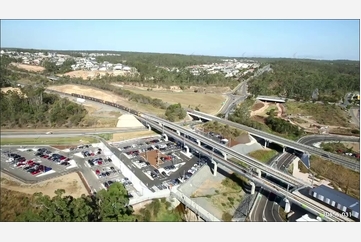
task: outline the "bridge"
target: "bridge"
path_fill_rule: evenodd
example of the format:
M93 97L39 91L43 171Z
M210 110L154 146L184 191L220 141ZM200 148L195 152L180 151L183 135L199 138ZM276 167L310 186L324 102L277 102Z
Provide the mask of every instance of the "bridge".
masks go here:
M270 167L258 161L246 156L240 154L216 142L170 122L151 115L145 115L137 118L150 128L152 127L160 131L167 141L169 135L170 136L177 140L185 142L184 136L195 138L196 142L191 142L187 139L188 142L184 144L184 147L188 153L190 148L210 157L213 164L214 176L217 172L217 164L219 163L231 170L249 179L252 188L251 193L255 193L255 185L260 186L264 189L271 191L278 196L284 199L286 205L285 208L285 212L289 212L291 202L300 206L312 213L317 215L326 221L354 221L352 220L341 216L329 217L325 217L324 214L330 213L334 214L336 212L331 209L320 204L316 201L301 194L295 189L289 190L278 184L272 182L266 177L262 177L262 172L279 180L298 187L309 187L309 184L292 176ZM227 155L230 155L235 158L240 160L251 167L255 168L256 172L251 169L248 169L227 159ZM215 154L201 145L202 143L210 146L220 151L222 155Z
M215 116L192 110L188 110L188 114L191 116L196 117L203 120L210 121L216 121L223 124L228 125L235 128L241 129L245 131L254 136L261 138L265 140L265 146L270 143L276 143L283 146L284 148L287 147L303 153L309 157L310 154L318 155L335 163L343 166L354 171L359 172L360 170L360 164L357 162L346 157L331 153L325 151L308 145L303 144L281 137L262 131L240 124L224 119Z

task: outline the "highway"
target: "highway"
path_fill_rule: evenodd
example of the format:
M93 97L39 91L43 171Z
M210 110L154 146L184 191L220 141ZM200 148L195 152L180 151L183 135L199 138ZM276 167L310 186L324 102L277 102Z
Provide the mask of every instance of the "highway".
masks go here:
M358 137L350 136L332 135L310 135L301 138L297 141L300 143L311 146L316 143L323 142L341 141L342 142L360 142L360 138Z
M182 133L189 136L197 139L204 144L208 145L221 152L228 155L240 160L251 167L256 168L265 173L271 175L276 178L283 182L292 184L298 186L309 186L309 184L294 177L284 173L272 168L265 164L259 161L252 158L239 153L221 144L194 132L188 130L182 127L165 120L159 118L155 116L143 115L146 119L140 118L144 121L150 123L149 120L153 120L156 124L161 123L167 126L172 129L177 130Z
M189 141L186 144L189 148L197 150L203 153L213 157L216 162L220 163L227 168L249 179L259 186L265 190L270 191L276 195L282 198L287 197L289 201L308 210L308 211L320 216L327 221L353 221L347 218L337 217L324 217L323 215L327 211L334 213L334 211L322 205L317 202L298 193L294 194L289 191L278 184L272 183L266 179L254 175L251 171L247 170L239 165L232 162L226 160L216 154L211 154L211 152L203 147L198 145L194 142ZM178 136L177 133L170 129L160 125L157 121L151 121L141 118L140 119L149 124L154 128L178 139L183 140L183 136ZM273 169L269 168L267 173L277 177L279 173L283 174L283 177L287 177L291 180L295 180L300 181L291 176ZM197 137L202 143L205 139L196 134L192 133L190 136ZM222 150L229 149L224 147L217 147L218 145L213 141L211 142L215 143L210 145ZM231 155L239 159L237 152L233 152L227 151L227 153L232 153ZM183 133L185 131L179 127L175 129ZM187 134L191 133L188 131L184 133ZM211 143L208 141L204 143Z
M315 155L324 156L324 159L327 159L333 162L344 166L355 171L359 172L360 164L352 159L335 154L330 153L314 147L300 143L281 137L261 131L247 126L232 122L228 120L224 119L211 115L196 111L190 109L189 114L205 119L216 121L220 123L226 124L233 127L244 130L251 134L259 137L274 143L280 144L293 149Z
M131 132L142 131L146 130L143 126L142 128L138 128L130 129L129 128L125 129L118 128L114 129L105 129L100 131L94 130L64 130L60 131L56 130L51 130L52 134L46 134L47 130L46 132L32 131L26 132L28 131L22 130L18 132L10 131L12 132L6 131L2 131L0 135L2 139L3 138L35 138L44 137L48 138L63 137L71 137L88 135L92 135L110 133L126 133Z
M252 222L285 222L279 214L280 207L279 203L280 198L278 198L273 194L263 189L261 189L258 194L252 210L249 217ZM295 157L294 155L287 153L283 153L273 162L271 162L273 167L275 165L278 169L283 171L291 164Z

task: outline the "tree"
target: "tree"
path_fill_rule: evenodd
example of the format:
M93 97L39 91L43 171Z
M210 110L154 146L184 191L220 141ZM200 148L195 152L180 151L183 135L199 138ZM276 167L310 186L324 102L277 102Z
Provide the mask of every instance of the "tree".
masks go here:
M166 110L165 113L165 117L166 115L167 119L173 122L178 120L181 119L185 118L187 113L186 112L181 106L182 105L178 103L178 104L169 105Z
M107 222L116 221L135 221L135 219L132 215L133 211L129 205L128 207L129 200L127 191L121 183L115 183L110 186L108 190L102 190L94 196L89 196L83 195L79 198L75 198L71 196L65 196L65 190L59 189L55 191L56 195L52 198L41 193L36 193L33 195L34 199L32 206L34 210L30 209L18 216L16 221L24 221L33 222L37 221L48 222L99 222L103 221Z
M107 190L103 190L99 191L96 195L96 202L98 205L99 220L107 222L134 221L134 217L131 216L133 211L128 205L129 202L128 193L124 186L120 183L113 183Z

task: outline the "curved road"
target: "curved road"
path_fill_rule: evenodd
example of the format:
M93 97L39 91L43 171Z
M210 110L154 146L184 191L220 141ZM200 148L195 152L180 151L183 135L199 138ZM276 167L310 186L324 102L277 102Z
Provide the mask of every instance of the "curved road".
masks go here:
M360 142L360 138L358 137L350 136L332 135L311 135L303 137L297 141L300 143L305 144L311 146L316 143L328 141L355 142Z
M253 222L286 222L282 218L279 213L280 206L279 204L280 200L276 195L265 190L261 189L258 194L251 213L250 216L250 220ZM291 163L295 157L294 155L287 153L283 153L280 157L273 162L270 162L274 165L280 170L285 170Z

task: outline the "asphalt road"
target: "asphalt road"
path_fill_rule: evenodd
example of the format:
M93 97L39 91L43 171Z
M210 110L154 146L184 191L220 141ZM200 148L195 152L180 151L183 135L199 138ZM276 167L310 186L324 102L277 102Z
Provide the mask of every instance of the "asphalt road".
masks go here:
M250 220L253 222L284 222L284 221L279 214L280 204L279 206L280 199L276 195L265 190L261 189L258 194L251 214L250 215ZM279 158L274 164L278 169L282 171L286 169L290 164L293 160L295 156L292 154L287 153L283 153Z
M360 138L358 137L350 136L332 135L309 135L311 136L306 136L301 138L298 142L304 144L311 146L316 143L320 142L331 141L356 142L360 142Z
M276 163L276 165L277 169L281 170L285 170L291 163L295 157L294 155L289 153L285 153L285 154L280 157L280 158Z
M220 123L227 124L231 127L242 129L256 136L261 137L275 143L283 144L288 147L292 148L293 147L299 150L312 154L322 156L329 156L324 158L337 164L339 164L349 169L359 172L360 164L353 159L336 154L333 154L312 146L306 145L299 143L298 144L291 140L286 139L266 132L251 128L247 126L232 122L228 120L216 117L212 115L207 114L195 111L191 111L192 115L203 117L212 120L217 121Z
M50 129L47 131L39 131L33 130L29 131L25 130L13 131L2 130L0 136L6 138L27 138L50 137L72 137L84 135L89 134L93 134L116 133L123 133L141 131L147 130L144 128L135 128L131 129L127 128L107 128L109 129L94 130L96 129L84 130L71 130L73 129L65 130L56 130ZM50 131L52 132L52 134L45 134Z

